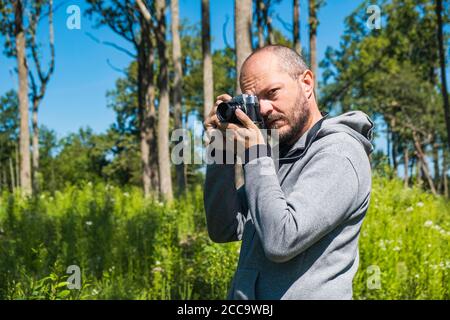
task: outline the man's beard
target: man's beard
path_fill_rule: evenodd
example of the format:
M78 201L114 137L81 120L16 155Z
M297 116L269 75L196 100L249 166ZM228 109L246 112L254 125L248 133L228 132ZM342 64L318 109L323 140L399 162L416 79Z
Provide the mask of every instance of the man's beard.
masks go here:
M302 92L299 92L296 99L294 108L292 110L292 115L289 115L289 121L284 115L281 119L285 120L287 125L291 125L286 132L282 132L278 129L278 138L279 146L281 150L291 149L290 148L299 138L305 127L309 121L311 115L306 97L304 96ZM268 120L271 121L270 117Z

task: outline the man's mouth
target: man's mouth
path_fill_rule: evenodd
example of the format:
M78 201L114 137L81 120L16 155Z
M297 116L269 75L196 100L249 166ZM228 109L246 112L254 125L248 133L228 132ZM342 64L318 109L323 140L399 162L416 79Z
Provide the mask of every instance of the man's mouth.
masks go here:
M267 127L271 128L272 127L279 121L283 119L282 118L278 118L276 119L272 119L267 123Z

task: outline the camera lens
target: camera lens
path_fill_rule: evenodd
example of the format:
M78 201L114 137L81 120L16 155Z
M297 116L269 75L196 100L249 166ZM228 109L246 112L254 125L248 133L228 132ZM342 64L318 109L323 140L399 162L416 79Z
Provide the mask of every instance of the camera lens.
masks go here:
M234 116L236 107L234 105L224 102L220 104L219 104L217 108L217 113L218 119L222 122L231 122Z

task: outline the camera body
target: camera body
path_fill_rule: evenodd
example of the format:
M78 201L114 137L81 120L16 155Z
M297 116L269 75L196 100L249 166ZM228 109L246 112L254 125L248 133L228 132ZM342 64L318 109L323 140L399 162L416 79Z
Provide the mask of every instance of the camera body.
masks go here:
M233 97L231 100L222 103L218 105L216 113L218 118L220 122L225 122L230 123L241 124L239 120L235 114L236 109L240 109L260 128L264 128L264 123L263 118L260 113L260 105L257 97L253 95L244 94Z

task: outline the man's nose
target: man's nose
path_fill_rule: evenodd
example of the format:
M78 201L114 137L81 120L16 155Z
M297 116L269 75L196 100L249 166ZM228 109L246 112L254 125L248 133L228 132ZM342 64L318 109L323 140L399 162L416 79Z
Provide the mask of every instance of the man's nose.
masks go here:
M263 99L261 99L259 100L260 104L260 112L263 117L265 117L269 115L272 111L273 109L271 104L270 101Z

